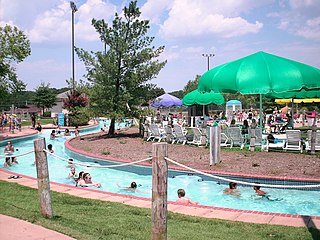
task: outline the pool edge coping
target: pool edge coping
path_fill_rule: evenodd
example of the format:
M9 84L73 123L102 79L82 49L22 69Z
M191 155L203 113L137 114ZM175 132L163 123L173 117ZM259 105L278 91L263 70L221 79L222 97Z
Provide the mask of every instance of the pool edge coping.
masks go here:
M247 177L263 179L285 181L283 180L292 181L297 181L316 182L320 182L320 178L303 178L299 177L283 176L279 177L267 175L246 174L238 173L226 172L210 170L196 169L202 172L213 174L221 175L225 175L235 177ZM82 150L77 149L70 145L70 142L80 137L78 136L79 137L74 137L67 140L66 140L64 144L66 148L70 151L86 156L99 159L99 160L114 161L114 162L127 163L134 162L130 160L121 159L110 157L102 156L91 153L86 152ZM169 170L187 171L185 168L173 166L168 166ZM142 162L141 163L137 163L137 165L139 165L151 167L152 165L148 163Z
M184 205L171 201L167 201L167 207L168 211L194 217L209 218L213 218L222 220L237 221L259 224L278 225L296 227L308 227L309 229L310 222L316 220L320 227L320 216L313 216L293 214L263 212L251 210L240 210L236 209L201 205ZM65 184L54 182L50 182L50 190L53 191L67 194L84 198L113 202L117 202L135 207L146 208L151 208L152 199L109 192L98 190L97 189L81 188ZM18 175L23 178L15 179L8 179L8 176L18 174L2 168L1 167L0 173L5 174L4 178L0 178L2 181L13 182L32 188L38 188L37 178L32 177L21 174ZM31 180L33 182L26 185L18 181L23 180L23 179ZM269 218L264 222L254 219L258 216ZM73 190L83 192L83 195L72 194L68 192ZM144 206L137 206L137 201L143 201L145 202ZM240 220L237 218L241 218L241 214L246 217L246 221ZM55 186L62 187L64 191L60 189L51 189ZM91 197L86 197L86 193L93 193ZM217 212L219 216L215 216L210 214ZM304 223L306 218L308 223ZM93 194L98 194L97 197ZM190 211L194 214L189 214Z

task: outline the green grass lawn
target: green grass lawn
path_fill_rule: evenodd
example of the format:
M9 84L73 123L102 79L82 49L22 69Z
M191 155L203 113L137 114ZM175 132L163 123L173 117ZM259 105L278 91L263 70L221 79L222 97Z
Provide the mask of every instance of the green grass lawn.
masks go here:
M43 218L39 212L39 199L37 190L19 185L15 183L9 183L4 181L0 181L0 213L22 219L68 235L78 239L128 239L132 240L137 239L151 239L151 218L150 209L142 209L117 203L94 200L90 200L76 197L61 193L52 192L52 196L53 208L55 217L52 220ZM168 220L168 239L179 240L194 239L201 240L212 239L235 240L284 239L296 240L320 239L319 231L315 229L300 228L255 224L189 217L178 214L169 213Z
M46 119L41 119L36 121L37 124L38 121L41 122L42 125L51 124L52 124L52 119L50 118L44 118ZM31 120L26 120L28 121L22 121L21 125L24 126L30 126L32 125Z

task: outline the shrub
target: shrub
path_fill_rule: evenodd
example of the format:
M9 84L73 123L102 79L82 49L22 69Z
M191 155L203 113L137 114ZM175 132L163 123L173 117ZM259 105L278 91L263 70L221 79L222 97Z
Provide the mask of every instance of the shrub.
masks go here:
M43 115L43 117L47 118L51 118L51 112L44 112Z
M69 120L69 125L72 126L80 126L87 125L90 118L89 114L87 110L87 108L74 108L72 112L68 114Z

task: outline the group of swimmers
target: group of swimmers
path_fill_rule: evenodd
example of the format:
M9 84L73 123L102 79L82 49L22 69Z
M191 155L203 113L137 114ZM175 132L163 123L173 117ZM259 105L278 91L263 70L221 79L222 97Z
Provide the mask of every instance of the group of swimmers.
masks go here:
M78 175L76 172L75 167L71 167L70 170L70 174L69 172L68 178L72 178L75 182L77 187L89 187L93 186L99 188L101 187L101 184L96 182L93 182L90 173L86 173L83 171L81 171Z
M254 187L253 185L253 191L254 189L256 196L255 194L256 199L265 198L271 201L280 201L283 199L281 198L275 198L270 196L267 192L263 191L259 185L255 185ZM198 203L193 201L189 198L185 197L185 193L186 194L184 189L178 189L177 194L178 194L178 198L176 201L177 203L185 205L198 205ZM231 195L239 197L241 193L239 192L241 191L237 190L237 183L233 182L230 182L229 184L229 188L227 188L224 190L224 194L229 195ZM256 184L260 184L258 181Z
M10 154L11 155L14 153L15 149L11 142L9 141L7 144L7 145L4 150L4 154L8 156L8 157L5 157L4 167L11 167L13 163L14 164L18 164L18 162L16 158L16 157L12 156L14 157L9 157Z
M50 140L54 140L55 138L60 137L62 136L61 132L59 129L56 133L56 130L52 130L51 134L50 135ZM63 134L63 136L71 136L71 133L68 128L66 128ZM76 127L74 132L75 134L75 136L78 136L79 135L79 131L78 127Z
M271 201L279 201L284 200L281 198L273 197L268 194L267 192L263 191L259 185L255 185L254 187L253 185L253 189L257 195L254 196L256 200L257 199L265 198ZM229 184L229 188L227 188L224 190L224 194L228 194L236 196L240 196L240 191L236 189L237 187L237 183L233 182L230 182ZM257 184L261 184L258 182L254 183Z

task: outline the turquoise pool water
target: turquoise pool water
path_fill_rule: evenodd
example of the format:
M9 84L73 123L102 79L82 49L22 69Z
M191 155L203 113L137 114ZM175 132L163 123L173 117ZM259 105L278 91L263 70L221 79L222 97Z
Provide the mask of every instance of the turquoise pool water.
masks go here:
M253 210L267 212L297 214L315 216L320 216L320 191L313 190L309 191L297 190L271 189L263 189L274 197L282 198L282 201L270 201L266 199L255 199L253 188L240 185L237 189L241 191L241 197L236 197L222 194L227 185L213 180L204 179L200 176L194 175L186 172L176 171L170 171L168 182L168 201L174 201L178 198L176 193L179 188L184 188L186 191L186 196L203 205L248 210ZM152 177L150 168L139 166L130 166L121 168L105 169L101 169L89 167L76 166L76 172L84 171L91 173L93 180L102 184L100 190L105 191L137 196L147 198L151 198ZM45 130L41 137L45 137L47 145L51 143L56 154L62 157L67 158L71 157L82 163L101 165L105 165L107 163L100 160L69 153L65 149L64 144L65 140L72 137L63 137L52 140L49 139L50 130ZM48 155L50 181L73 185L73 180L67 179L70 169L66 167L67 163L55 157ZM33 164L34 160L34 153L24 156L18 157L19 164L14 165L8 170L21 174L36 177L36 170ZM13 144L16 149L18 149L17 154L27 152L33 149L33 139L26 139ZM124 187L128 186L132 181L136 181L140 185L137 192L127 192L119 188L117 184ZM81 134L95 132L101 129L101 125L86 131L81 131ZM2 153L4 147L0 147Z

